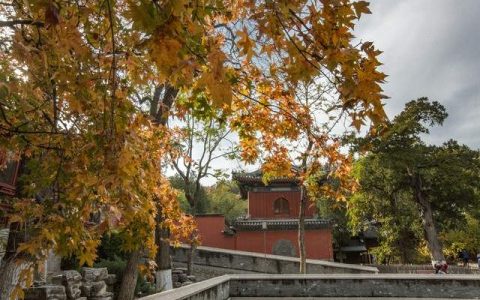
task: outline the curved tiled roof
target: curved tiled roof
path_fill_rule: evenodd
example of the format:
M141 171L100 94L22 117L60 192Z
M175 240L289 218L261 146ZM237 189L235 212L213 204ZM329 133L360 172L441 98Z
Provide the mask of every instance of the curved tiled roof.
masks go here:
M245 220L239 220L235 221L234 225L235 229L239 230L248 231L261 231L264 223L266 224L268 230L285 230L298 229L298 219L249 219ZM314 229L331 228L331 223L329 220L321 219L305 219L305 229Z
M258 170L253 172L247 173L232 173L232 176L233 180L237 181L242 184L255 183L261 183L263 184L262 178L262 174L260 170ZM294 177L278 177L274 178L270 178L269 183L297 183L299 182L298 178Z
M250 188L257 186L266 186L262 179L262 173L261 169L248 173L242 172L237 173L235 172L232 173L232 179L237 182L241 193L242 198L247 198L247 193ZM278 177L274 178L270 178L267 186L277 185L281 185L296 186L301 182L295 177Z

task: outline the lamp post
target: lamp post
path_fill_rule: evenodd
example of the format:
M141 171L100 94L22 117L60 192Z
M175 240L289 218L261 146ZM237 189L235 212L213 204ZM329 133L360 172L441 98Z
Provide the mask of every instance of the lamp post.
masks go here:
M266 237L267 223L268 222L264 221L262 223L263 236L264 246L264 252L265 262L266 260Z

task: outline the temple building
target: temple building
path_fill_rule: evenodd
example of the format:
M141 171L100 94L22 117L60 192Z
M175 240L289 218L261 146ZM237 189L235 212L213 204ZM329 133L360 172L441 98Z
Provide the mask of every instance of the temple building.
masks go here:
M229 228L225 224L225 218L221 215L208 215L196 216L200 236L203 246L215 247L228 249L297 257L299 256L298 241L298 218L300 205L301 193L298 180L294 178L278 178L271 180L267 186L262 182L262 175L260 171L249 173L233 173L233 179L238 183L242 198L248 199L248 214L243 218L236 220ZM329 221L318 218L315 206L308 204L305 214L305 241L307 258L314 259L333 260L332 235L332 227Z

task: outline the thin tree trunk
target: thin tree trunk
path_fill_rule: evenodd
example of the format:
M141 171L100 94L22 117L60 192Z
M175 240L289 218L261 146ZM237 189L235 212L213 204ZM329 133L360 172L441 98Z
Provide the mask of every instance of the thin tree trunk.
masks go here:
M16 253L18 244L23 242L26 240L26 236L20 230L21 228L20 223L12 223L10 227L6 251L1 263L0 270L0 300L11 300L10 296L19 282L19 278L21 271L30 267L32 263L31 259L25 255L19 255Z
M157 251L155 260L157 267L156 276L156 291L159 292L171 289L173 286L171 275L171 271L170 244L168 239L169 237L169 231L163 228L161 228L157 225L155 233L155 238L157 247ZM161 218L161 215L158 216ZM160 224L158 221L157 224Z
M194 258L196 247L194 242L193 241L190 245L190 248L188 254L187 272L187 275L193 275L194 263Z
M156 255L155 260L157 266L157 270L155 275L156 281L156 291L159 292L166 290L171 289L173 284L171 277L164 273L171 269L170 246L169 239L169 231L166 229L159 226L163 220L163 216L161 211L161 207L158 207L158 210L156 220L157 225L155 231L155 242L157 246L157 251Z
M155 89L151 103L150 115L158 125L165 126L167 122L169 113L178 92L177 89L169 85L158 85ZM159 206L156 219L155 238L157 249L156 263L159 270L171 269L170 254L170 246L168 240L169 233L159 226L163 221L163 217L161 213L161 207ZM131 253L128 263L127 268L124 273L124 278L120 290L119 295L132 295L131 298L117 298L120 300L128 300L133 299L133 293L131 285L133 284L133 290L134 290L138 275L138 267L142 253L141 251L136 251ZM171 277L170 280L170 284L166 286L171 286ZM163 91L163 97L161 100L162 93Z
M171 289L173 284L171 275L171 271L168 276L165 276L164 271L171 269L170 247L169 238L170 234L168 230L160 227L163 222L163 217L161 205L159 203L157 210L155 233L155 242L157 247L156 262L157 266L156 281L156 290L159 291L169 289ZM151 115L157 124L164 126L167 124L169 113L178 93L178 89L169 85L157 87L154 95L153 102L158 103L158 110L156 114L152 110ZM163 98L160 100L160 89L164 89ZM162 278L162 282L158 281Z
M170 249L170 245L168 241L169 234L168 230L163 229L159 227L156 231L157 254L155 260L157 265L157 269L162 270L171 269Z
M308 199L307 198L307 192L303 182L302 181L301 188L300 202L299 213L298 237L299 255L299 273L303 274L307 274L306 265L306 256L305 233L305 212ZM302 170L305 175L307 171L307 165L308 161L307 160L312 149L314 144L312 140L309 137L308 145L304 154L302 161ZM310 136L310 132L308 135Z
M187 258L187 275L193 275L194 261L193 263L195 248L195 233L192 233L191 237L190 246L190 247ZM191 204L193 217L195 218L196 214L196 203L197 198L196 194L197 194L200 187L197 180L197 182L196 187L194 195L191 200L193 200Z
M142 257L143 253L140 249L131 253L126 267L124 271L121 285L119 293L117 300L130 300L134 299L135 293L135 289L137 281L138 273L138 266Z
M301 194L299 214L298 240L299 250L300 264L299 269L299 273L304 274L306 274L306 258L305 235L305 211L307 199L305 191L303 185L301 188Z

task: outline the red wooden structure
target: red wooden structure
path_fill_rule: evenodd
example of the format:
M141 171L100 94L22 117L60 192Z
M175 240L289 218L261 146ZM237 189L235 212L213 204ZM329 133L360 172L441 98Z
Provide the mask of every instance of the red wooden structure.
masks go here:
M0 193L6 194L12 196L15 194L15 187L18 174L19 166L19 160L14 160L9 157L8 153L4 151L0 151L0 167L2 167L0 170Z
M20 162L17 160L13 160L9 154L5 151L0 150L0 215L0 228L7 226L8 222L6 215L12 211L12 207L9 201L1 201L11 199L11 196L14 196L16 192L16 183L18 175ZM1 196L7 196L7 198Z

